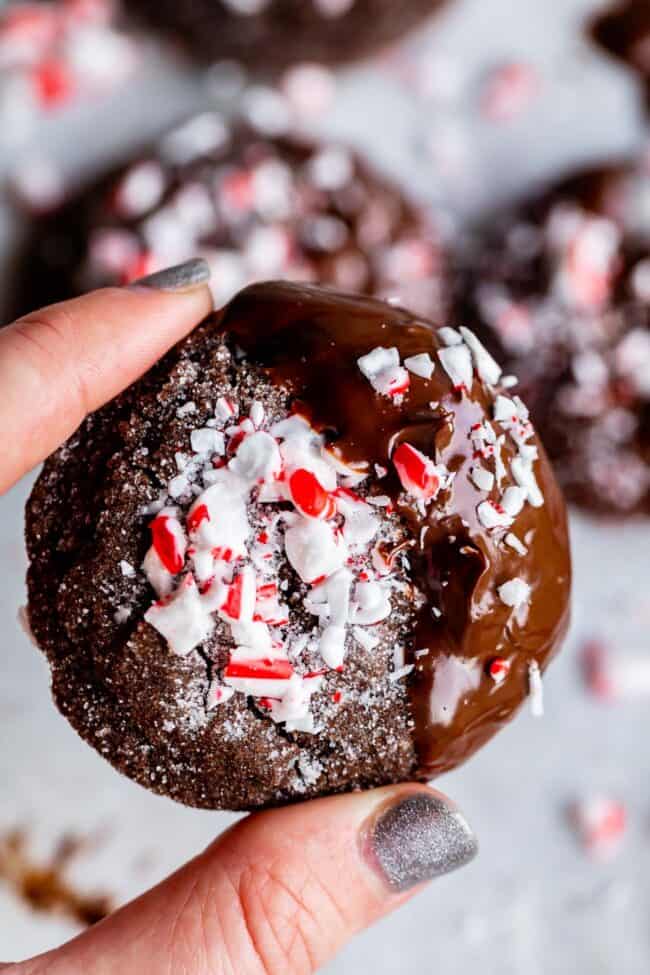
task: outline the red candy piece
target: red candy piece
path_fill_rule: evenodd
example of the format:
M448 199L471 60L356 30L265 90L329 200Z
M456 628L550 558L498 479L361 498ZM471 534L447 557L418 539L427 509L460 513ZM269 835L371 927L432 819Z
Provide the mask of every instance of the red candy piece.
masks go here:
M140 278L152 273L158 269L158 263L155 255L150 252L142 252L130 262L125 269L122 278L122 284L126 285L138 280Z
M39 100L45 108L56 108L70 100L74 90L74 81L69 71L64 63L54 60L48 60L42 62L35 70L33 78Z
M206 505L202 504L195 509L187 518L187 526L188 532L192 533L196 531L205 520L210 521L210 515Z
M278 592L278 587L276 583L269 583L261 586L257 589L257 595L258 599L268 599L276 597Z
M254 187L252 175L244 170L234 172L223 180L221 191L222 197L226 205L237 211L246 212L252 210L254 203Z
M30 52L29 60L40 57L55 40L59 29L58 14L54 9L35 4L24 4L20 6L14 6L0 13L0 47L6 47L11 54L12 46L18 51Z
M392 397L402 396L410 387L410 375L406 370L400 369L398 376L390 380L388 394Z
M173 521L166 515L160 515L150 524L153 546L160 560L164 566L171 574L176 575L183 569L184 561L184 553L181 549L178 536L173 532L170 526Z
M221 608L222 612L232 620L252 619L255 601L255 579L252 573L245 570L237 575L228 589L228 594Z
M401 443L394 453L392 458L401 482L406 491L418 497L427 499L434 498L440 490L441 481L432 461L408 443Z
M289 481L289 488L294 505L306 516L314 518L331 518L335 512L335 503L330 493L324 489L314 474L306 469L298 469L291 474Z
M488 667L488 671L489 675L497 685L501 684L507 676L511 667L510 661L506 659L497 657L491 661Z
M291 678L294 672L294 668L288 659L280 658L261 658L238 663L234 662L229 663L224 672L224 678L257 679L268 679L287 680Z
M231 548L217 546L212 549L212 555L216 560L229 562L233 560L233 552Z

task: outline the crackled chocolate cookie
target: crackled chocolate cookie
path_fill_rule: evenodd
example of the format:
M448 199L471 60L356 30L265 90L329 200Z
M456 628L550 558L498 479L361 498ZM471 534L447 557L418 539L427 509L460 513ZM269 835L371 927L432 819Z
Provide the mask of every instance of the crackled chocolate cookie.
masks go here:
M339 144L302 142L288 137L271 137L240 123L229 124L217 113L206 113L189 120L169 133L142 158L120 169L35 225L24 266L29 267L29 277L18 285L18 312L25 312L92 288L122 283L200 254L211 266L215 306L220 307L245 285L258 279L281 278L324 284L399 301L432 318L444 317L445 273L441 236L428 217L405 199L399 190L370 169L359 156Z
M120 770L148 788L194 806L241 809L438 774L466 759L512 717L530 691L534 710L541 710L541 673L558 646L567 625L570 570L564 503L521 400L503 387L500 369L469 330L441 329L383 302L302 285L272 283L250 286L204 323L134 386L84 422L76 435L47 461L27 507L29 618L36 639L51 662L55 702L81 735Z
M619 59L626 62L639 73L645 82L648 103L650 106L650 4L645 0L621 0L612 8L596 18L591 26L593 36L597 43L608 52Z
M243 61L255 72L272 73L292 62L319 61L335 63L358 59L393 41L414 27L441 6L443 0L403 0L397 4L392 0L190 0L131 0L129 10L163 31L174 40L182 41L194 55L208 61L232 58Z
M562 485L572 500L599 511L620 514L650 510L650 169L647 158L637 162L593 169L574 176L518 210L492 222L490 228L473 242L466 259L456 313L477 324L479 333L495 354L518 376L534 422L555 465Z

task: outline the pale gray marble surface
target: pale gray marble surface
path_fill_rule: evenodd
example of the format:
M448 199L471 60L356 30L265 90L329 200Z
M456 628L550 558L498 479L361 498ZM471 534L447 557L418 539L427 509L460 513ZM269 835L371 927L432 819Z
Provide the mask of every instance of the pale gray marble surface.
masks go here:
M587 635L605 633L622 649L648 653L650 522L604 523L572 516L576 577L574 623L566 649L545 680L547 716L538 722L525 713L466 766L438 783L461 804L480 835L482 854L469 868L437 882L415 901L359 938L327 969L330 975L361 972L468 975L478 969L486 975L647 975L650 965L648 914L650 907L650 721L646 702L607 707L586 696L579 679L575 652ZM355 140L416 193L451 201L467 213L508 198L574 161L619 154L639 144L642 136L638 94L626 72L600 58L579 38L578 21L597 5L591 0L459 0L416 42L467 76L462 104L420 102L371 64L342 76L335 108L321 124L326 131ZM0 828L26 823L38 854L65 831L99 833L97 849L77 864L78 878L85 887L109 889L125 899L159 879L215 836L234 817L188 810L147 793L115 773L74 734L49 701L47 668L16 622L17 609L24 600L22 509L31 482L28 478L0 501L0 538L2 649L0 657ZM40 129L33 145L54 155L71 174L114 156L205 99L202 83L191 71L154 55L128 94ZM592 791L618 795L629 804L630 830L622 853L608 865L593 864L576 845L565 821L565 804ZM495 62L512 58L532 59L539 67L545 84L539 98L520 119L506 126L487 125L472 108L480 73ZM58 943L73 930L66 923L31 913L0 884L0 959L21 958ZM431 159L420 148L427 132L456 152L468 148L466 169L440 176L440 158ZM7 262L18 228L6 209L0 210L0 248ZM18 150L4 151L0 166L15 163Z

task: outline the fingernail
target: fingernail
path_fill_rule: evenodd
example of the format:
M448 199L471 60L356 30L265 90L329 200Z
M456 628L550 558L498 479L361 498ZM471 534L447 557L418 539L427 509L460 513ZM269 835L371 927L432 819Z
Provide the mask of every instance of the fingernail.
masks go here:
M178 293L189 292L206 284L210 278L210 267L203 258L195 258L181 264L158 271L132 282L129 287L138 289L142 288L167 292Z
M397 801L379 815L368 837L368 854L375 868L393 891L400 892L461 867L473 859L479 849L476 837L464 817L454 806L435 796L425 793L417 793Z

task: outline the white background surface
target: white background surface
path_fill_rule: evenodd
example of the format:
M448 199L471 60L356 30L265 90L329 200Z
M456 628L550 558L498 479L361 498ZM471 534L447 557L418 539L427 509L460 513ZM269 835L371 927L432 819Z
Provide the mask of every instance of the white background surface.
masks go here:
M466 766L438 782L462 806L482 840L482 854L469 868L436 882L416 901L355 941L327 970L332 975L373 971L373 975L469 975L478 969L486 975L646 975L650 969L650 721L646 702L606 706L586 696L579 679L575 650L592 634L606 634L620 650L650 654L648 632L650 624L650 522L605 523L572 516L576 576L574 622L566 649L545 680L547 717L535 722L526 712ZM373 65L342 76L335 108L321 127L364 146L413 193L451 202L468 214L503 200L576 161L617 155L641 142L639 91L626 73L597 55L579 36L580 18L597 5L590 0L459 0L425 32L418 45L466 76L461 97L449 103L419 101ZM27 825L37 856L66 831L99 834L96 852L79 860L74 877L87 889L107 890L124 899L145 888L199 850L232 820L232 816L189 810L149 794L116 773L76 737L49 700L47 667L15 622L17 609L24 600L22 510L31 482L27 479L0 502L0 828ZM136 145L206 97L201 81L191 70L152 53L136 84L101 107L80 111L38 129L33 146L58 158L71 174ZM619 796L629 804L630 830L622 854L607 866L590 862L575 843L565 819L566 804L593 791ZM482 122L474 109L482 70L504 59L530 58L542 71L543 91L524 117L505 126ZM67 923L31 912L0 885L0 959L18 959L58 943L74 930ZM441 177L439 163L421 150L425 137L433 134L437 146L451 146L459 163ZM0 211L0 245L6 258L12 251L16 228L6 208ZM10 150L0 144L0 166L15 163L28 148Z

